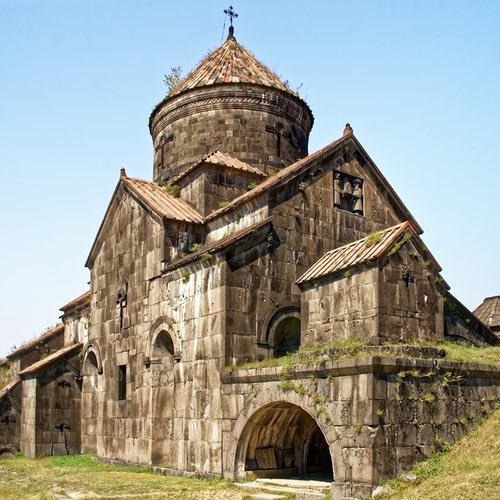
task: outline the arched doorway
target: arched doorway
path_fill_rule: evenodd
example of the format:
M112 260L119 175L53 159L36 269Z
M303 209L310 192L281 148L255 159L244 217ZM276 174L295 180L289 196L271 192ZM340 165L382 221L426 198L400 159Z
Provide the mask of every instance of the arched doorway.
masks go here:
M154 339L151 351L152 356L149 361L151 380L151 407L152 411L151 432L152 441L151 448L151 460L153 464L164 463L174 463L172 446L173 438L173 411L175 399L174 384L174 371L176 362L174 358L174 345L172 337L166 330L161 330Z
M268 404L253 414L248 421L241 435L239 445L239 458L244 461L244 471L250 471L258 477L300 477L317 476L329 481L333 481L333 469L329 446L320 428L311 415L301 408L291 403L281 401Z
M82 393L82 408L81 431L81 448L84 453L93 452L97 452L97 425L99 414L98 406L99 372L99 363L96 355L94 351L89 349L86 354L83 365L82 376L83 374Z

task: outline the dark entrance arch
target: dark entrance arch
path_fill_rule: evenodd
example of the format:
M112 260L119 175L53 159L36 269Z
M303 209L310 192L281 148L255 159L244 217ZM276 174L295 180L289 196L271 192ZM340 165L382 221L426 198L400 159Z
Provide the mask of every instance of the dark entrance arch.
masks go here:
M281 401L268 404L253 414L247 423L240 439L240 456L245 456L245 470L250 471L258 477L301 477L315 475L319 475L325 480L333 481L333 467L329 447L323 434L317 423L305 410L291 403Z

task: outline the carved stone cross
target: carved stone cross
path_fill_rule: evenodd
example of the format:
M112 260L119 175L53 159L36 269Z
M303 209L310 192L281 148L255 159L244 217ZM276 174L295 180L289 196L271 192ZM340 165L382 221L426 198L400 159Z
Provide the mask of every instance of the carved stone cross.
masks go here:
M411 274L410 270L406 270L403 274L402 279L405 283L407 288L408 286L409 288L409 283L414 283L415 281L415 279Z
M282 123L278 122L273 126L267 125L266 126L266 131L271 133L276 134L277 143L276 148L277 146L277 156L281 157L281 142L282 132L284 127Z
M127 305L127 299L126 292L122 289L120 289L118 293L118 294L116 302L118 310L120 329L120 330L123 329L124 317L125 309Z
M173 139L173 134L171 134L167 137L166 138L163 134L161 137L159 146L156 147L155 152L159 154L160 158L158 164L162 169L164 166L164 160L166 148L167 144L171 142Z

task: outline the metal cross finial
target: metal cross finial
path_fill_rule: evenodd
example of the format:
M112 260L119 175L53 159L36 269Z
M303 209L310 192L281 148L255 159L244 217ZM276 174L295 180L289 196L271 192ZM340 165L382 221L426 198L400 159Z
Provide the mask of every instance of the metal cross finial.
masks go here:
M230 5L228 9L224 9L224 13L230 18L230 25L232 28L233 24L233 18L237 18L238 16L238 15L234 10L232 5Z

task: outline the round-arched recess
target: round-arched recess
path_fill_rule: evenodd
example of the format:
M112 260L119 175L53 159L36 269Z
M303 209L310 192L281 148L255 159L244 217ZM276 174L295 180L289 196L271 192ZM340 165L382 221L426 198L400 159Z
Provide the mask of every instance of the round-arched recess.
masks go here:
M301 338L300 308L293 304L289 304L282 307L267 318L264 324L264 332L258 341L261 345L268 345L271 351L275 357L283 356L289 353L295 352L300 348Z
M281 401L268 404L254 413L249 419L240 437L238 447L237 460L244 461L244 470L253 472L257 477L304 477L313 476L320 477L325 480L333 481L333 472L332 461L329 446L320 428L312 416L303 409L289 402Z
M294 316L289 316L284 318L277 324L274 336L274 353L275 357L280 357L297 351L300 347L300 319Z
M11 445L0 445L0 458L6 458L15 457L17 451L15 447Z
M153 346L153 357L174 356L174 346L172 338L170 334L166 330L161 330L156 337Z

